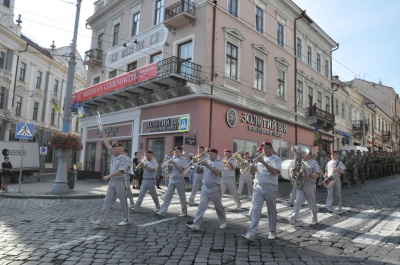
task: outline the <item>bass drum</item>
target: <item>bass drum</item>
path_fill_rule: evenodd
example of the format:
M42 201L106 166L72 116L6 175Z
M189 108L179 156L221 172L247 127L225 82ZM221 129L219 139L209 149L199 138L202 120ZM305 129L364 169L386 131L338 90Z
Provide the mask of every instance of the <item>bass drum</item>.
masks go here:
M281 162L281 172L280 174L281 178L288 180L290 180L290 178L292 174L290 172L290 168L294 167L295 163L295 160L285 160Z

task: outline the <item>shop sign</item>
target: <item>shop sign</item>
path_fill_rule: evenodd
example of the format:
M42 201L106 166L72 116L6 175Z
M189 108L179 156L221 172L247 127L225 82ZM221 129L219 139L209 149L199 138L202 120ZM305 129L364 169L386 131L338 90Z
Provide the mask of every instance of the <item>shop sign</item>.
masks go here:
M283 137L283 133L287 133L287 125L276 121L275 119L267 119L257 115L251 114L244 112L242 112L240 122L247 124L247 130L257 132L261 134L271 135L275 137ZM235 110L229 109L226 115L226 119L229 126L233 127L236 125L238 118Z
M157 62L131 71L100 83L89 87L80 91L74 93L72 97L72 102L81 102L89 99L95 97L129 86L148 80L157 76Z
M141 134L149 134L164 133L185 132L189 130L190 116L188 115L181 115L177 116L173 116L161 118L160 119L144 120L142 122L141 130Z
M105 131L107 139L108 138L119 138L132 137L132 123L128 123L126 124L119 124L107 125L103 125L103 130ZM91 128L87 130L87 140L98 140L102 138L101 132L100 132L98 127L94 128Z

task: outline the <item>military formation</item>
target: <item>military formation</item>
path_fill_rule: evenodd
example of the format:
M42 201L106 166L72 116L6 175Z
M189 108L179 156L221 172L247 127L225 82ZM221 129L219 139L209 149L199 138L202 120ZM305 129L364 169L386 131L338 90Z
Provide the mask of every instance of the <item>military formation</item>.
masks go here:
M339 160L346 166L346 173L341 175L341 181L343 186L350 186L358 183L364 184L366 180L379 178L400 173L400 152L366 152L356 151L353 150L349 151L343 151L340 156ZM324 170L329 160L330 153L322 152L318 152L317 156L313 157L318 163L321 169L321 173L325 173ZM321 177L318 183L321 187L323 179Z

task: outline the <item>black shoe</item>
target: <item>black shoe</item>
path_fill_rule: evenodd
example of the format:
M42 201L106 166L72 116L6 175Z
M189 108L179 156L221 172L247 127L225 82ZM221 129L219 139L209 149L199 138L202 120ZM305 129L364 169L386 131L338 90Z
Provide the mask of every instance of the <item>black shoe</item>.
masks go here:
M157 186L157 189L163 189L159 186Z

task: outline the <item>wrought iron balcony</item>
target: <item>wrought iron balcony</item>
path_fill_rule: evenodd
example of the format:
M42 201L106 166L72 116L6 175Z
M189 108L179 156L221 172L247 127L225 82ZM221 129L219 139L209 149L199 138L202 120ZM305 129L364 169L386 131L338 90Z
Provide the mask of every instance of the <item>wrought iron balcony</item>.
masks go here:
M193 26L194 24L196 19L195 14L195 10L196 6L195 3L189 0L181 0L165 8L165 19L163 23L168 27L174 29L181 27L187 24L188 20Z
M85 52L84 64L89 66L102 65L102 56L103 52L101 49L95 48L93 49L91 49Z
M363 122L364 124L364 126L366 133L369 129L369 124L364 122L363 120L353 120L352 123L352 130L357 131L362 131L363 129Z
M307 109L306 110L307 122L310 126L316 122L318 126L318 128L323 130L328 131L332 130L334 125L335 125L335 115L319 108L314 106Z

